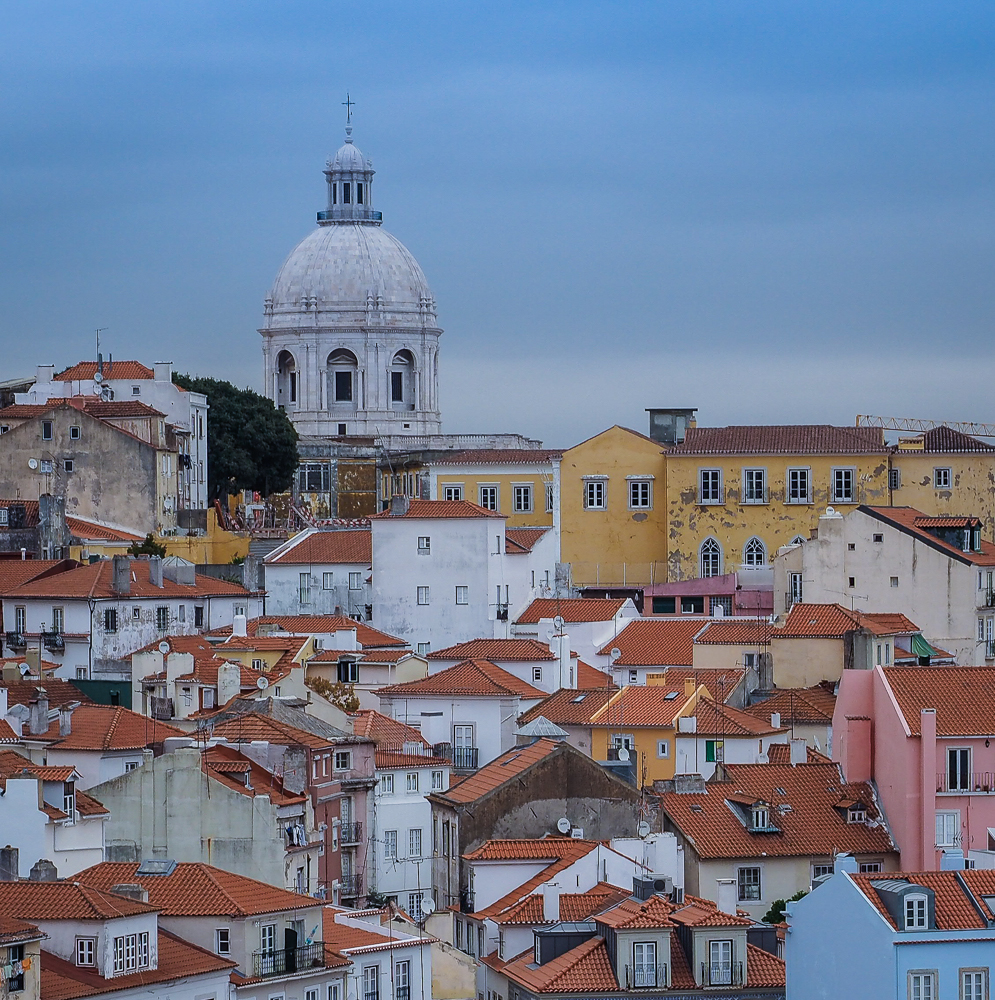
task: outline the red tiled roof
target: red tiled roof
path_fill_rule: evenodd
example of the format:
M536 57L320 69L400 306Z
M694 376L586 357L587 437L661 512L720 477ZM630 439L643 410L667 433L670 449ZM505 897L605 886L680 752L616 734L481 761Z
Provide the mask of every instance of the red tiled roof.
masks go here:
M612 621L627 599L577 598L557 599L541 598L533 601L515 621L519 624L536 624L543 619L553 619L558 615L562 617L566 623L591 623Z
M619 888L601 881L591 890L581 893L563 893L559 899L559 919L566 921L582 921L630 896L630 890ZM544 900L541 893L533 893L507 907L500 912L486 913L489 918L501 925L515 924L540 925L547 923L544 914ZM477 916L485 916L484 910ZM544 869L543 877L547 876Z
M81 873L71 881L37 882L32 881L0 882L0 911L27 920L102 920L125 916L156 912L157 906L110 892L111 885L134 879L116 879L105 887L93 885L80 877Z
M728 705L722 704L707 698L701 698L692 713L696 719L696 736L716 736L728 738L771 735L786 730L784 726L774 729L770 724L769 719L763 720L754 715ZM707 678L702 682L707 685Z
M60 720L56 718L52 720L46 733L25 738L43 741L60 750L102 751L111 750L139 750L160 743L170 737L181 737L187 734L174 727L139 714L120 706L109 706L94 704L82 704L72 712L70 733L66 736L60 736Z
M767 618L746 618L742 619L732 619L710 620L693 641L697 644L722 644L765 645L769 644L773 627Z
M38 526L39 520L39 505L37 500L13 499L8 500L0 500L0 508L9 510L11 505L19 505L24 508L24 513L23 528L34 528ZM18 554L17 561L21 561ZM2 560L5 562L14 560Z
M826 425L749 425L740 426L688 428L684 442L668 448L668 455L803 455L825 454L838 455L885 454L889 451L882 428L869 427L841 427Z
M447 760L428 755L421 755L378 749L375 754L376 760L376 770L404 769L449 766L451 762Z
M21 754L11 751L1 751L0 756L0 775L9 776L26 772L40 780L65 782L70 780L74 774L79 774L73 766L49 766L37 765Z
M788 638L841 638L847 633L863 627L876 635L919 633L919 628L901 613L867 613L849 610L838 604L820 604L798 603L792 607L781 629L774 630L772 634L775 639Z
M367 624L342 615L312 615L278 616L270 615L248 619L246 632L251 636L257 635L261 626L265 632L268 626L274 631L280 631L297 635L326 635L343 630L356 629L357 639L365 651L366 647L407 646L407 641L386 633ZM231 635L232 626L224 626L208 633L211 637Z
M788 764L724 765L729 781L709 781L705 793L662 793L660 801L669 818L690 843L700 859L770 856L829 856L842 851L858 854L881 854L895 851L886 827L848 822L842 802L858 800L865 804L870 821L881 818L873 789L868 783L843 783L838 765L828 761L824 763ZM730 805L730 801L744 804L759 801L770 803L770 820L778 832L752 834Z
M921 516L914 519L914 526L921 528L973 528L982 526L981 518L974 517L941 516Z
M550 695L537 705L531 708L520 716L518 725L524 725L541 716L558 725L590 725L591 717L607 703L617 689L613 687L600 687L595 689L561 689Z
M72 409L85 412L96 419L107 420L134 417L164 417L164 413L138 400L102 401L93 396L79 396L70 398L54 397L42 404L13 404L0 409L0 416L12 419L32 419L56 409Z
M267 562L276 564L370 564L372 560L372 530L336 530L321 530L304 534L298 542Z
M688 700L683 679L676 683L649 686L635 685L624 687L615 693L607 704L591 717L591 725L599 727L672 727L674 719L684 707Z
M747 986L757 988L765 987L784 988L786 980L785 961L765 950L748 942L747 947Z
M980 552L965 552L959 548L940 539L929 531L917 524L917 520L929 516L912 507L877 507L861 505L858 509L880 521L927 542L930 546L950 556L963 563L982 566L995 566L995 545L988 541L982 539Z
M767 752L768 760L770 764L782 765L786 766L790 764L790 744L775 743L769 746ZM806 750L806 761L810 764L828 764L833 762L828 757L809 746Z
M306 799L305 795L287 791L281 778L267 770L232 747L219 745L205 749L201 757L201 767L202 771L239 793L251 797L258 795L267 796L276 807L303 803Z
M157 968L105 978L97 974L95 970L86 970L43 949L41 959L41 995L48 1000L69 1000L126 990L155 995L169 995L164 985L175 980L186 980L194 976L223 972L237 967L234 961L220 957L181 939L160 928L157 937ZM164 984L154 989L155 984Z
M779 713L783 724L802 723L831 724L835 708L836 698L827 684L818 684L808 688L778 689L766 700L751 705L743 710L748 714L768 720L773 712Z
M532 465L549 463L562 457L562 451L546 449L469 449L449 453L431 460L430 465L512 464Z
M20 742L19 738L6 720L0 719L0 744L9 743Z
M6 595L17 588L46 574L55 575L74 568L80 564L67 560L38 560L0 559L0 595Z
M598 846L599 842L567 837L550 836L533 839L521 838L487 840L474 850L463 855L464 859L469 861L520 860L543 860L551 863L568 857L572 861L584 856Z
M0 915L0 943L5 945L39 939L45 936L38 927L30 923L8 915Z
M935 709L938 736L995 736L995 668L976 666L884 667L884 675L912 734L916 736L921 735L920 714L922 709Z
M729 914L718 910L717 905L710 900L686 895L684 907L675 907L672 916L675 923L693 927L712 926L726 927L731 926L747 926L752 925L753 921L735 914Z
M75 793L76 808L78 813L83 816L109 815L110 811L104 805L87 793L77 789Z
M606 672L583 661L578 658L577 663L577 687L586 689L603 686L615 688L616 684Z
M504 975L534 993L561 993L580 992L586 994L619 990L604 938L596 936L541 966L535 966L531 951L506 965L502 971Z
M543 527L539 528L506 528L505 536L506 544L505 551L513 554L517 551L524 552L530 551L541 538L545 536L550 529Z
M427 654L428 660L447 660L486 659L492 662L511 661L546 661L556 659L548 646L533 639L495 639L481 638L459 643L442 649L432 651Z
M145 536L114 528L78 517L66 516L67 525L72 536L82 540L121 541L142 541Z
M618 648L622 653L615 666L691 666L693 661L693 639L709 623L709 619L680 617L671 619L659 618L637 619L629 622L618 635L599 651L600 655L610 655L611 649Z
M981 897L995 895L995 871L987 868L959 871L900 872L849 876L892 927L897 929L894 919L887 910L874 887L874 883L893 880L910 882L933 890L935 899L935 924L939 930L982 929L990 926L988 920L983 920L971 898L985 911L991 912ZM963 889L966 883L968 893Z
M382 520L401 517L412 519L437 518L459 519L472 518L505 518L506 515L484 508L467 500L432 500L410 499L408 505L408 510L403 514L392 513L390 509L370 516L374 519Z
M375 710L361 710L350 714L353 724L353 734L373 740L378 746L401 749L406 743L417 743L429 750L432 746L424 739L419 731Z
M136 361L119 361L114 363L109 362L103 365L103 379L140 380L149 380L154 379L154 370ZM53 380L60 381L68 381L91 380L98 370L98 361L81 361L53 376Z
M525 772L545 758L564 749L564 744L551 741L547 739L540 739L524 747L517 747L503 754L480 769L444 792L434 793L451 802L460 803L472 802L490 793L512 779Z
M357 952L362 953L385 949L401 947L413 947L429 945L436 941L435 937L425 936L414 937L407 935L399 937L388 932L378 931L371 925L360 927L337 921L336 914L343 914L347 916L349 912L327 905L322 912L322 935L326 945L326 953L350 955Z
M288 891L251 878L225 871L203 863L178 863L170 875L145 875L138 872L139 862L103 862L79 873L76 877L82 884L108 890L114 884L137 883L148 891L150 903L166 916L217 916L240 917L314 907L322 904L311 897Z
M215 738L223 738L233 745L250 743L254 740L289 746L301 745L316 749L326 749L332 747L335 741L295 727L269 716L256 712L244 712L220 722L207 725L211 736Z
M628 898L605 912L598 915L597 922L614 929L667 928L673 927L675 922L670 918L675 906L670 900L655 894L644 900Z
M474 659L463 662L427 677L382 688L376 693L381 697L400 697L440 695L490 697L506 697L513 695L528 699L542 699L546 694L487 660Z
M395 663L406 657L418 655L409 649L395 649L385 649L364 651L362 658L359 662L364 663ZM324 658L326 653L340 653L341 651L328 650L324 652L314 659L320 659Z
M71 703L92 704L91 699L68 681L53 677L45 677L43 684L27 681L0 682L0 686L5 687L7 691L8 705L29 705L38 692L39 688L43 687L49 702L50 709L59 708ZM1 662L10 662L8 658Z
M953 453L988 452L995 451L995 446L981 441L976 438L960 432L949 427L943 425L925 432L920 437L923 443L923 453Z

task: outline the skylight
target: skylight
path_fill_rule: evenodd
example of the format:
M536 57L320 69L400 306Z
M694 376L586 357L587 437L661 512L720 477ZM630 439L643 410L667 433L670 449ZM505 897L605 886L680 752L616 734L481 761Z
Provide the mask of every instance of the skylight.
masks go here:
M176 867L177 863L175 860L168 860L146 859L141 863L136 872L136 875L170 875Z
M668 692L665 696L665 700L675 700L678 696L678 692L674 691Z

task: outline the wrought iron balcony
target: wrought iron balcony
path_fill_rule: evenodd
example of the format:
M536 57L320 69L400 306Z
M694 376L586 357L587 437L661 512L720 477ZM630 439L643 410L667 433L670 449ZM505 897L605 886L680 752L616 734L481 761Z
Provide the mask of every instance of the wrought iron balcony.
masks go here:
M988 608L995 607L995 590L987 589L982 593L979 605Z
M285 975L311 968L321 968L325 966L324 942L318 941L297 948L271 951L261 951L253 953L253 976L260 977Z
M665 963L657 965L645 965L625 966L626 989L668 988L667 966Z
M715 963L701 963L701 985L706 986L739 986L744 985L743 972L743 963L737 963L717 962Z
M938 773L936 777L936 791L942 793L995 793L995 772L986 772L956 773L952 775L948 772Z
M163 721L167 721L174 718L174 709L173 700L169 698L152 696L150 700L151 717L156 720Z
M43 632L42 637L45 648L51 651L62 651L65 647L65 642L63 636L60 632Z
M995 659L995 640L991 639L987 639L985 645L985 653L986 659Z
M363 878L361 874L354 874L352 875L344 875L339 879L340 883L340 896L343 898L355 898L361 896L363 892Z
M474 770L478 768L479 753L479 749L475 747L453 747L452 752L452 759L453 767L458 770Z
M16 631L7 631L5 634L5 641L7 646L11 649L26 649L27 645L27 639L23 634Z
M359 822L341 824L340 832L340 843L343 845L352 845L359 844L362 840L363 823Z

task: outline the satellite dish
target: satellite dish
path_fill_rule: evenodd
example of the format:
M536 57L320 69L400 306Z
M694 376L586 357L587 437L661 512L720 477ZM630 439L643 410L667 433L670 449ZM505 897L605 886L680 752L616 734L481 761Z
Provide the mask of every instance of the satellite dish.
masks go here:
M163 641L158 644L158 649L161 654L165 655L169 653L171 649L169 642Z
M557 631L561 631L565 625L565 621L562 616L558 615L553 619L553 626Z
M572 825L570 821L567 817L561 817L557 822L557 830L562 834L566 834L571 830Z
M261 690L265 690L269 686L269 682L267 678L261 675L257 680L256 684L257 688Z
M641 821L637 827L637 833L640 838L645 838L650 832L650 827L649 823L645 821Z
M619 747L617 754L618 760L621 762L628 762L630 757L629 751L624 747Z
M427 916L432 914L436 908L435 900L430 896L426 896L421 903L421 910L423 914Z
M36 470L38 467L38 463L37 459L31 458L28 461L28 467L33 470Z
M617 647L613 647L610 651L610 656L612 663L616 662L622 655L621 650Z
M102 382L103 378L99 371L94 373L93 377L93 381L98 384Z
M835 508L831 506L827 506L826 511L826 516L834 516L836 513Z

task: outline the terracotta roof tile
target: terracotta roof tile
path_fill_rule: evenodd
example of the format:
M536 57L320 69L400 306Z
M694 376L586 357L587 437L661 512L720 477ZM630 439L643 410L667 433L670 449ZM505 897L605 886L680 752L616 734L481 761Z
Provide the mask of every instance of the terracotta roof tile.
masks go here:
M76 568L80 564L67 560L40 560L0 559L0 594L5 595L29 582L40 578L46 575L50 576Z
M9 750L0 752L0 775L9 776L26 772L40 780L65 782L70 780L74 774L79 774L73 766L45 766L36 764L21 754Z
M429 754L422 755L405 753L397 751L383 750L378 749L375 753L377 770L403 769L450 766L451 762L445 759L436 757Z
M247 623L247 634L256 636L260 630L280 631L296 635L327 635L343 630L355 629L357 633L357 640L365 650L367 647L408 646L406 641L375 628L367 624L342 615L312 615L278 616L269 615L249 619ZM231 626L225 626L207 633L212 637L230 635L232 630Z
M107 891L115 884L137 883L147 889L151 906L160 909L164 916L219 916L240 917L314 907L322 904L311 897L288 891L248 877L232 873L201 863L178 863L170 875L147 875L138 873L139 862L103 862L79 873L76 877L80 883Z
M932 429L919 436L923 443L923 453L953 453L990 452L995 451L995 446L981 441L976 438L960 432L944 425Z
M450 660L485 659L492 662L511 661L548 661L556 658L548 646L533 639L497 639L479 638L429 652L426 657L430 660Z
M305 803L306 797L302 794L289 792L285 789L282 779L231 747L218 745L204 750L201 756L202 771L234 790L249 797L260 795L267 796L276 807Z
M831 724L836 702L836 698L831 689L831 685L819 684L806 688L777 688L772 695L764 701L755 703L744 709L745 712L758 718L769 720L772 713L779 713L783 724L802 723Z
M39 505L37 500L15 499L8 500L0 499L0 509L4 509L9 510L12 505L17 506L21 506L24 510L23 528L34 528L38 526L39 520ZM4 562L11 561L20 561L19 554L16 560L7 559L3 560ZM8 527L10 516L8 512Z
M865 803L871 823L881 817L873 789L868 783L843 783L837 763L827 762L792 766L788 764L724 765L729 781L708 781L705 793L663 793L659 802L676 827L688 838L699 858L757 857L764 852L771 857L804 856L831 856L840 851L862 854L892 853L895 849L885 826L847 822L846 810L839 805L842 801L856 798ZM778 832L751 834L728 801L744 803L758 801L770 803L770 819Z
M213 724L209 724L206 728L212 737L225 739L230 743L235 745L249 743L254 740L289 746L305 746L315 749L326 749L335 745L336 741L290 725L268 715L255 712L243 712L235 716Z
M110 892L111 885L132 880L116 879L105 887L93 885L80 878L81 873L72 881L36 882L30 881L0 882L0 911L29 921L46 920L102 920L157 911L157 906Z
M335 954L341 953L346 955L399 947L415 947L429 945L436 941L434 937L424 936L415 937L406 934L402 936L392 933L375 929L373 925L358 927L351 923L339 922L336 918L337 914L342 914L348 919L349 912L327 905L322 912L322 925L323 937L326 944L326 956L330 950Z
M769 717L765 720L731 706L719 703L707 698L701 698L691 713L696 719L696 736L715 736L728 738L765 736L785 731L785 727L774 728L770 725ZM702 682L707 685L707 678Z
M45 937L42 931L33 924L8 915L0 915L0 944L8 944L34 940Z
M85 817L101 815L109 815L110 811L104 805L87 793L76 788L75 795L76 807L77 811L80 815Z
M769 987L776 988L784 988L786 980L786 968L784 960L759 947L747 942L747 986L755 988Z
M609 674L602 670L589 664L578 658L577 663L577 688L588 689L601 686L614 688L616 686Z
M291 545L280 554L265 560L271 564L370 564L372 560L372 534L370 530L347 530L333 529L303 533L299 541L293 538Z
M995 545L988 541L982 539L980 552L965 552L961 549L940 539L925 528L917 524L917 520L928 516L923 512L910 507L877 507L861 505L858 510L896 528L925 542L935 549L944 553L963 563L982 566L995 566Z
M597 922L613 929L668 928L675 926L671 916L675 908L671 901L655 894L646 900L628 898L617 905L598 915Z
M579 598L557 599L541 598L533 601L516 620L516 624L536 624L543 619L553 619L558 615L562 617L566 623L591 623L612 621L628 599L611 599Z
M821 604L797 603L791 609L782 628L772 631L773 638L841 638L847 633L863 628L877 635L919 632L919 628L901 613L867 613L849 610L838 604Z
M628 897L631 890L618 888L602 881L585 893L562 893L559 899L559 919L566 921L583 921ZM493 914L482 910L478 916L487 916L499 925L519 924L528 925L542 925L548 923L544 916L544 900L541 893L532 893L513 903L501 911Z
M563 750L563 744L544 739L540 739L529 745L515 748L503 754L446 791L435 794L451 802L460 803L473 802L500 787L511 779L527 771L548 756Z
M14 731L6 720L0 719L0 744L20 742L20 738L16 735Z
M541 966L535 966L531 955L527 954L507 965L503 971L504 975L535 993L559 993L580 992L586 994L597 992L617 991L619 987L614 974L604 939L596 936Z
M405 514L396 514L388 510L370 516L372 520L387 520L400 517L412 519L435 518L460 519L471 518L505 518L506 515L484 508L467 500L431 500L411 499Z
M424 739L419 731L386 715L374 710L362 710L349 715L353 722L353 734L373 740L380 747L401 749L405 744L416 743L430 750L432 746Z
M610 701L592 715L591 726L617 729L621 726L628 727L671 727L676 716L681 713L688 701L683 680L678 682L651 686L636 685L626 686L614 693Z
M607 703L616 689L612 687L601 687L594 689L562 689L550 695L541 702L521 715L519 719L519 725L527 724L540 716L557 725L589 725L592 716Z
M610 655L611 648L618 648L622 654L616 662L616 666L691 666L693 661L693 641L695 636L709 624L709 619L679 617L675 618L649 618L630 621L616 637L599 651L599 655Z
M440 695L494 697L506 697L513 695L528 699L542 699L546 694L488 660L467 660L454 666L427 677L382 688L376 693L381 697L400 697Z
M550 529L545 527L531 528L509 528L505 531L506 541L506 552L509 545L524 552L528 552L532 550L536 543L548 533Z
M769 645L773 626L767 618L749 618L747 619L732 619L710 620L694 640L694 644L728 644Z
M463 855L464 860L476 861L513 860L517 861L532 860L543 860L551 863L568 857L572 861L584 856L598 846L599 842L567 837L547 836L533 839L522 838L494 839L486 841L476 849Z
M129 380L149 380L154 379L154 370L136 361L126 361L110 362L103 365L103 376L104 380L114 379ZM53 376L53 380L64 381L92 380L94 375L98 370L98 361L81 361Z
M395 663L404 658L419 655L408 649L395 649L385 649L364 651L362 658L359 662L364 663ZM322 656L326 653L336 653L341 651L328 650L323 652ZM322 659L321 655L315 659Z
M767 753L769 764L790 765L790 745L777 743L769 745ZM827 764L832 763L831 759L810 746L806 748L806 763Z
M549 463L562 457L562 451L546 449L474 449L453 452L432 459L429 464L434 465L512 464L533 465Z
M684 442L668 448L670 455L810 455L821 454L836 455L885 454L889 451L882 428L820 425L749 425L740 426L688 428Z
M170 737L181 737L187 734L174 727L151 719L120 706L109 706L93 704L82 704L72 712L70 735L62 737L59 731L60 723L58 718L53 719L46 733L29 738L35 740L43 741L60 750L102 751L107 750L136 750L149 747Z
M67 525L73 537L83 540L120 541L143 541L144 536L78 517L66 516Z
M58 708L71 703L92 704L91 699L68 681L52 677L46 677L42 683L23 681L0 682L0 686L6 687L9 707L16 704L29 705L38 692L39 687L43 687L48 698L50 709Z
M987 920L983 920L961 882L960 877L981 908L986 909L982 896L995 895L995 870L976 869L960 871L898 872L882 874L849 875L853 882L867 897L892 927L897 927L894 920L884 905L874 886L878 882L895 880L913 883L933 890L935 897L935 916L937 928L941 930L970 929L985 929L988 925Z
M885 667L884 675L912 734L920 736L920 713L922 709L935 709L938 736L995 736L995 667L963 666L919 667Z

